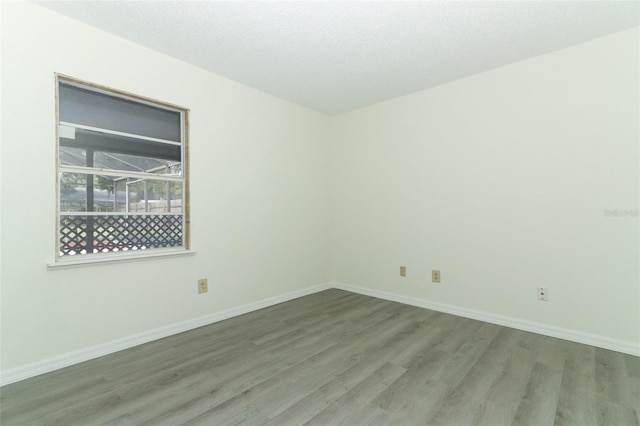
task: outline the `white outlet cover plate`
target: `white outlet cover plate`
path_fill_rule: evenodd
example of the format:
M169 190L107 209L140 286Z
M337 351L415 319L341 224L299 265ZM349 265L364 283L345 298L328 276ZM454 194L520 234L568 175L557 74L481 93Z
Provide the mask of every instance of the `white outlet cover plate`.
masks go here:
M537 292L537 299L540 301L548 301L548 289L545 287L538 287Z

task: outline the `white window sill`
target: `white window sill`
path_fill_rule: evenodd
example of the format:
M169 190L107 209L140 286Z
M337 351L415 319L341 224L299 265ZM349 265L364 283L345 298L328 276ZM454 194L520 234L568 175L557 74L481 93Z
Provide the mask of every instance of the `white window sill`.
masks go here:
M127 262L154 259L154 258L173 257L188 256L196 254L196 251L180 249L182 250L170 249L165 250L159 249L153 249L132 253L133 252L117 253L99 253L87 255L78 255L61 258L56 261L46 263L48 269L85 266L99 264L112 263Z

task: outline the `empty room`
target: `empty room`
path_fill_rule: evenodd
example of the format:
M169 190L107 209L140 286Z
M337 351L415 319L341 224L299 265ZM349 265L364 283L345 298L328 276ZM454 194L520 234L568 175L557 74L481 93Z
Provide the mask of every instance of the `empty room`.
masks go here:
M374 425L640 425L640 1L402 1L322 2L37 1L1 2L0 421L1 425Z

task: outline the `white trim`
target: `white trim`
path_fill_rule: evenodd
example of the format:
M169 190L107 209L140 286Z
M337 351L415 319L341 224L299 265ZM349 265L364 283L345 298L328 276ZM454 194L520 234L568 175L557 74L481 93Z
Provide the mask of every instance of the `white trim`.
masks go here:
M101 128L78 124L64 121L60 121L59 125L73 128L97 132L112 135L128 137L134 139L156 142L166 144L178 146L183 144L180 142L173 141L157 138L151 137L134 134L112 130Z
M196 252L191 250L171 248L166 249L158 248L153 249L145 249L129 250L118 252L103 253L81 254L70 256L59 257L54 261L47 262L47 269L55 269L59 268L84 266L93 264L122 262L131 261L136 261L161 257L170 257L194 255Z
M504 326L548 336L607 349L632 355L640 356L640 345L630 342L553 326L505 316L444 304L378 290L334 282L333 287L338 289L419 307Z
M86 361L146 343L244 314L322 291L330 289L332 285L328 283L294 291L212 314L162 327L106 343L82 349L4 371L0 375L0 386L3 386Z

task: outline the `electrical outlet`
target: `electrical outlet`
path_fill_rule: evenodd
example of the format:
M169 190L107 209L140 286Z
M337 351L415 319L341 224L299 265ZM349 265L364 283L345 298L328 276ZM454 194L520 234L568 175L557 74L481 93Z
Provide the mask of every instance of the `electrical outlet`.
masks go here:
M207 278L203 278L198 280L198 293L204 293L208 292L208 283Z
M440 283L441 281L441 274L439 270L432 270L432 282L435 283Z
M400 266L400 276L405 277L406 277L406 266Z
M540 301L548 301L548 289L545 287L538 287L537 290L537 300Z

